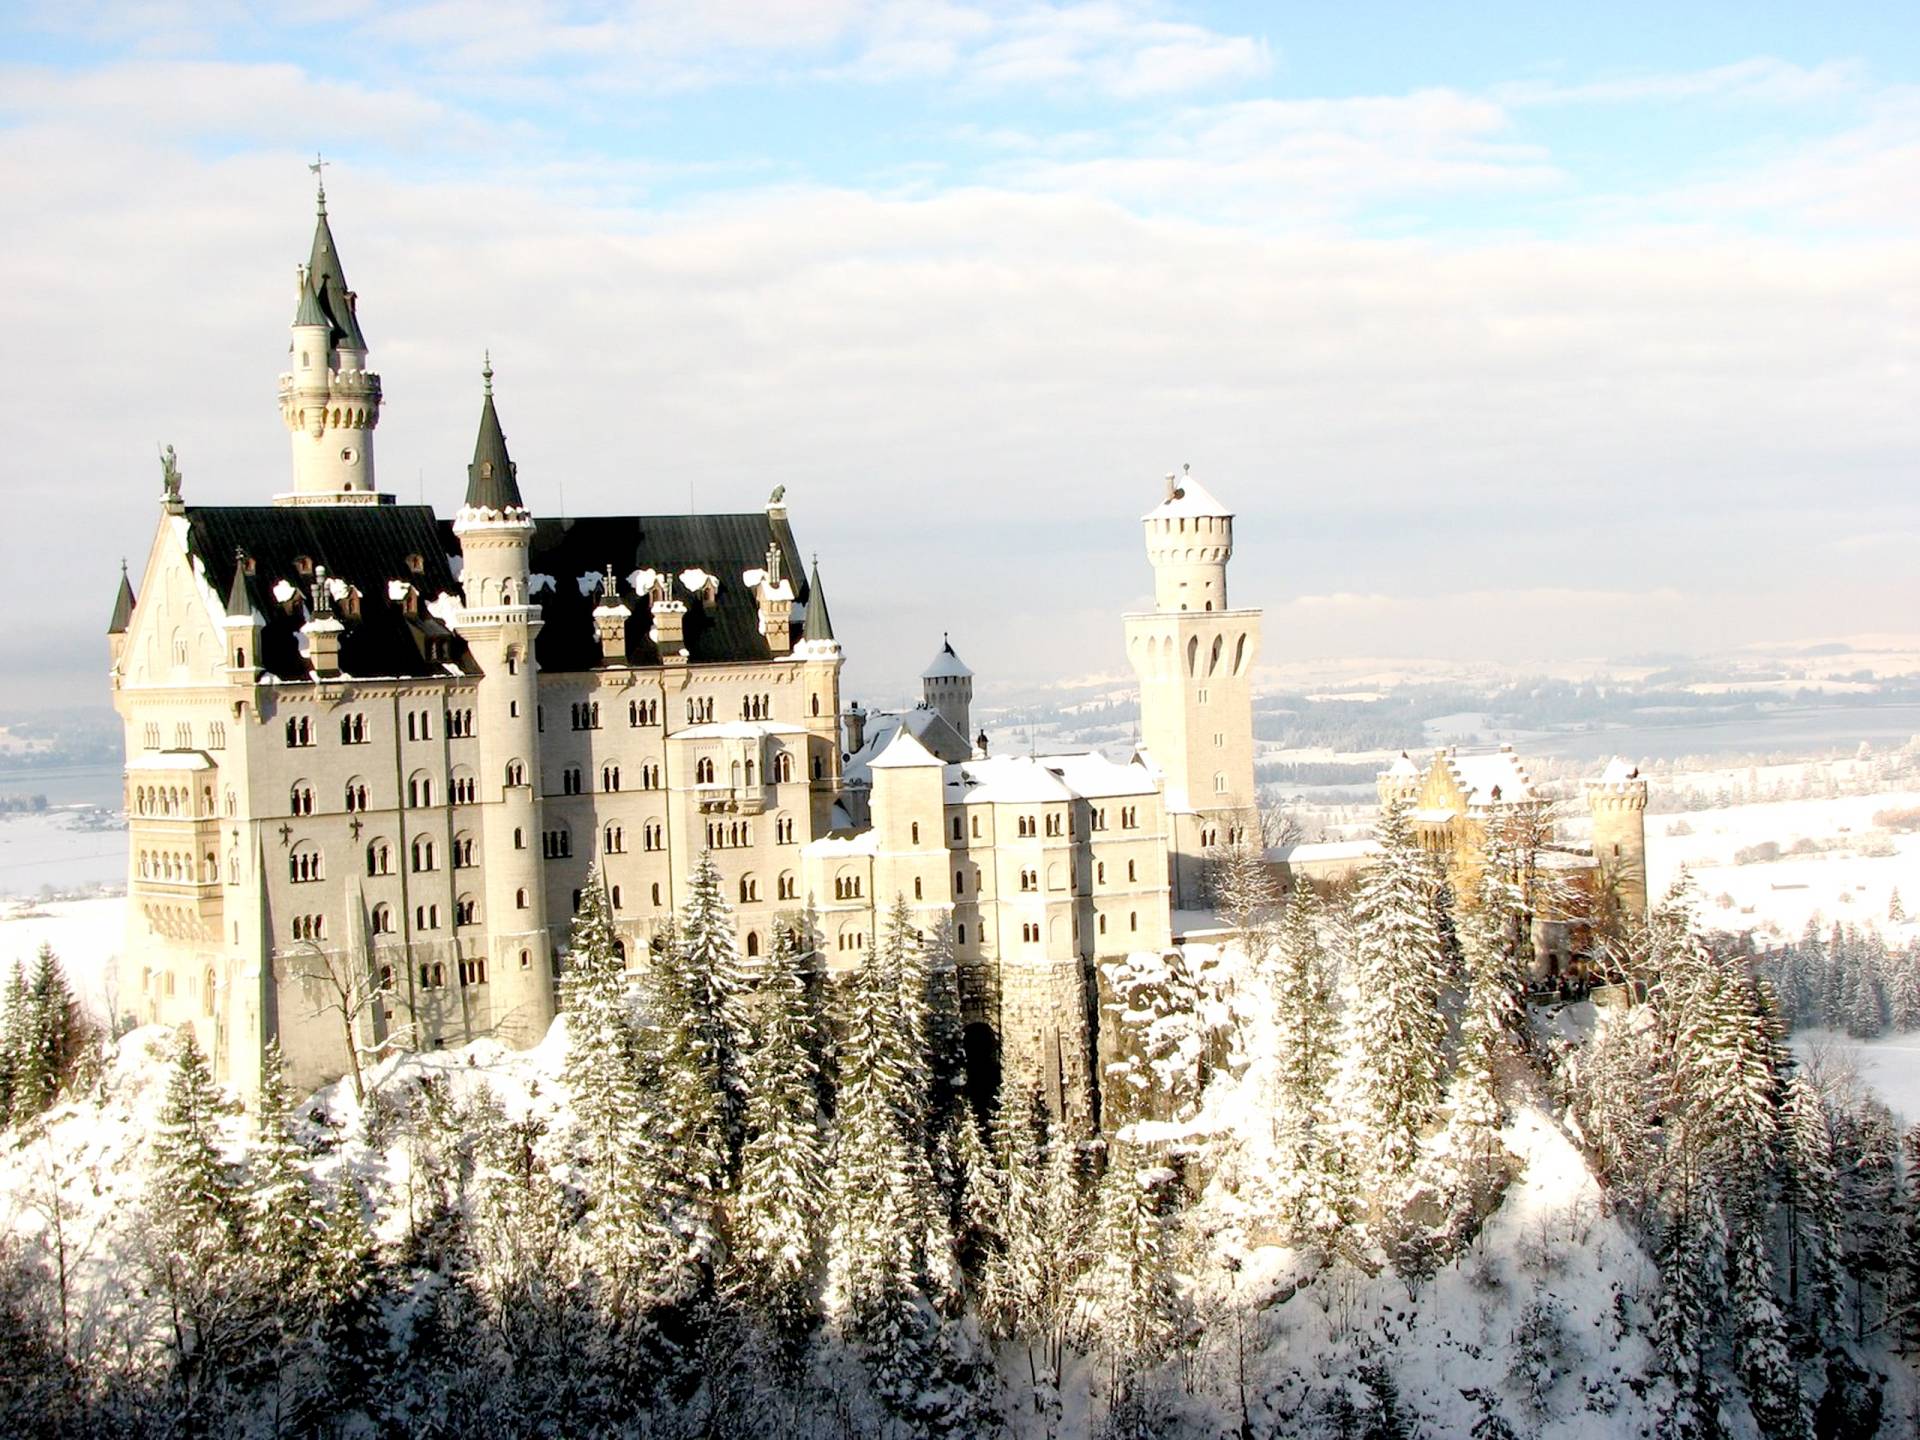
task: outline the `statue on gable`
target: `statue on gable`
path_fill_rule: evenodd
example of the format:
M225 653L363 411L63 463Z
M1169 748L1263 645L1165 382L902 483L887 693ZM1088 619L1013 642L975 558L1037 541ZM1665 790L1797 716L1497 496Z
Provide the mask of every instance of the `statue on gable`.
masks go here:
M163 499L176 502L181 499L181 475L177 462L175 447L170 443L161 448L160 457L163 470Z

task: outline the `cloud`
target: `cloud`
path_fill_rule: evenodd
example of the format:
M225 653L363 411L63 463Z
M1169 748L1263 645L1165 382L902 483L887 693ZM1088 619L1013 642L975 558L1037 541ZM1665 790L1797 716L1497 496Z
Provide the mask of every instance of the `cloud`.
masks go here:
M1572 83L1542 80L1525 80L1496 85L1490 93L1502 103L1516 108L1589 104L1635 104L1647 102L1712 100L1775 105L1795 105L1859 95L1867 86L1866 68L1857 61L1832 61L1809 67L1771 57L1754 57L1736 62L1692 71L1639 73Z

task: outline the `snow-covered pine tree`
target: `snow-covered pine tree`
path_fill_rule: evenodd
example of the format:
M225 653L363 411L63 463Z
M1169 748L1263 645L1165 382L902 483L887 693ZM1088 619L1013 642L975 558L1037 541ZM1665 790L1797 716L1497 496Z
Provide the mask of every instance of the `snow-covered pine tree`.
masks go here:
M1920 1030L1920 953L1911 945L1901 950L1889 952L1887 963L1888 968L1887 995L1890 1025L1893 1029L1904 1032Z
M1661 1406L1661 1435L1676 1440L1718 1440L1722 1393L1712 1367L1713 1323L1720 1299L1716 1278L1724 1273L1724 1228L1718 1208L1709 1193L1673 1190L1665 1197L1655 1249L1662 1283L1655 1314L1655 1340L1660 1369L1670 1388Z
M966 1063L953 913L945 910L923 938L923 961L925 976L925 1034L930 1074L929 1105L929 1129L935 1136L950 1132L965 1101Z
M968 1101L963 1097L948 1133L951 1138L950 1152L954 1191L952 1218L956 1253L964 1273L974 1281L976 1289L990 1257L998 1252L1004 1243L1002 1224L1006 1178L986 1141L981 1124Z
M143 1259L152 1285L168 1307L167 1344L173 1379L186 1415L196 1416L217 1403L219 1388L264 1335L272 1293L262 1269L244 1251L241 1240L245 1212L235 1172L221 1154L220 1120L229 1108L189 1025L180 1029L167 1091L157 1118L145 1199L146 1231Z
M725 898L722 878L710 852L704 852L689 881L689 897L681 912L672 960L680 971L687 1004L684 1028L667 1051L687 1067L691 1099L707 1095L695 1124L701 1128L712 1126L721 1164L710 1181L716 1191L725 1187L738 1157L745 1098L742 1058L751 1033L746 1004L746 977L731 906Z
M1362 879L1354 904L1355 945L1349 1053L1364 1150L1362 1160L1380 1192L1412 1171L1422 1134L1435 1116L1441 1096L1447 1029L1440 1002L1447 980L1442 944L1429 900L1431 868L1412 835L1405 806L1396 802L1384 811L1377 831L1382 851Z
M1783 1140L1782 1199L1786 1207L1788 1251L1788 1296L1810 1334L1835 1334L1840 1326L1843 1282L1840 1264L1839 1203L1832 1134L1827 1108L1816 1088L1802 1074L1788 1078L1782 1110Z
M1273 1087L1271 1099L1272 1167L1268 1184L1286 1230L1296 1243L1326 1246L1350 1220L1355 1201L1346 1184L1343 1157L1330 1125L1329 1098L1335 1063L1333 1044L1338 1031L1335 977L1322 937L1322 906L1304 884L1291 894L1269 950L1266 970L1273 1009Z
M1889 898L1888 917L1890 922L1899 923L1907 919L1899 889L1896 885L1891 890Z
M1840 1263L1851 1287L1851 1328L1855 1341L1863 1340L1885 1313L1888 1283L1903 1236L1899 1220L1903 1191L1899 1137L1888 1109L1877 1101L1865 1098L1842 1107L1833 1114L1839 1201Z
M1129 1398L1140 1375L1168 1353L1182 1337L1188 1322L1176 1271L1175 1248L1177 1176L1165 1167L1148 1165L1126 1142L1116 1142L1100 1184L1096 1249L1101 1261L1091 1280L1096 1307L1096 1340L1108 1367L1109 1406L1118 1410Z
M15 961L6 990L4 1016L0 1021L0 1124L10 1124L29 1115L21 1084L22 1068L29 1042L30 1026L30 997L24 965Z
M72 1081L81 1060L86 1025L53 948L44 942L39 949L29 987L24 1049L19 1058L16 1085L20 1099L29 1114L43 1113Z
M249 1156L245 1230L254 1256L265 1266L275 1289L291 1307L304 1308L316 1289L327 1223L304 1164L305 1153L294 1136L293 1097L277 1039L266 1047L256 1113L256 1144Z
M1902 1212L1900 1218L1901 1244L1896 1256L1894 1274L1889 1278L1896 1313L1896 1340L1902 1354L1910 1354L1920 1346L1920 1123L1906 1130L1902 1143L1905 1177Z
M641 1083L640 1039L629 1000L625 965L616 951L609 900L600 874L590 870L572 927L569 964L563 983L568 1044L562 1072L573 1099L569 1143L581 1166L591 1207L584 1228L584 1248L601 1311L618 1323L655 1299L662 1272L679 1270L673 1210L679 1197L660 1181L663 1168L657 1096ZM655 957L648 973L668 968L665 957ZM665 1287L670 1293L680 1288L672 1280Z
M796 1334L811 1311L818 1259L825 1170L815 1065L805 1040L806 995L801 962L786 928L777 926L774 946L759 993L756 1041L745 1058L746 1105L739 1183L730 1203L733 1283L779 1333Z
M1769 1440L1811 1440L1811 1413L1789 1345L1786 1322L1773 1290L1773 1265L1767 1249L1767 1222L1765 1205L1749 1205L1744 1214L1735 1214L1728 1256L1728 1298L1737 1374L1754 1416Z
M933 1316L924 1296L916 1241L921 1232L911 1208L913 1147L901 1129L903 1072L898 999L879 946L867 949L846 986L838 1069L840 1081L829 1182L825 1308L836 1329L862 1347L872 1373L876 1390L891 1410L905 1411L931 1373Z

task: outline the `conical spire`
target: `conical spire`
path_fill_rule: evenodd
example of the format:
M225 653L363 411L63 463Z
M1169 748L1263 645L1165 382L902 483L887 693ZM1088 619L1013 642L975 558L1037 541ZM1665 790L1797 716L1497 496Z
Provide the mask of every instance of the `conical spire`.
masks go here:
M307 272L307 282L332 327L332 341L334 345L364 352L368 347L357 321L353 301L327 217L323 187L319 192L316 225Z
M805 619L805 640L831 642L835 639L821 580L817 554L814 558L810 580Z
M256 609L251 590L247 569L247 557L243 549L236 547L234 558L234 578L227 597L225 609L228 616L242 618L251 616Z
M110 622L108 635L123 635L129 627L136 601L129 579L126 563L123 559L119 587Z
M501 511L524 508L517 482L516 468L509 455L494 400L489 352L483 371L484 393L483 408L473 461L469 468L469 483L465 503L468 508Z
M331 322L313 288L308 282L308 272L303 269L299 272L297 308L292 324L296 326L319 325L331 326Z

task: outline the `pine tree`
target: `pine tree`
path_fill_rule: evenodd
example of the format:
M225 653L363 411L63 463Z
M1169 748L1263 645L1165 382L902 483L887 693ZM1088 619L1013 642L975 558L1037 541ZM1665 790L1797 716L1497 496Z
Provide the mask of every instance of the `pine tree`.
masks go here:
M714 1189L722 1188L736 1161L741 1143L741 1122L746 1096L741 1061L751 1033L745 1001L746 979L732 910L723 893L723 881L710 852L705 852L690 878L689 898L681 913L675 959L683 974L689 1009L682 1044L684 1059L711 1097L707 1104L725 1165L713 1178Z
M18 1102L30 1116L44 1112L73 1079L81 1057L85 1029L80 1010L69 988L58 960L50 945L41 945L27 996L23 1046L18 1058L16 1083Z
M1840 1267L1839 1206L1832 1137L1827 1109L1816 1089L1798 1073L1787 1081L1782 1116L1783 1130L1782 1198L1787 1208L1789 1273L1788 1282L1789 1300L1798 1307L1810 1332L1817 1334L1834 1334L1839 1327L1843 1280Z
M1355 902L1356 939L1351 1054L1369 1171L1381 1182L1398 1181L1410 1172L1418 1154L1420 1137L1438 1110L1445 1059L1446 1023L1440 1005L1446 978L1442 943L1429 902L1428 866L1411 833L1404 805L1389 806L1379 824L1380 855L1363 877Z
M316 1287L320 1253L324 1246L325 1219L303 1164L304 1154L293 1133L293 1099L278 1041L271 1041L265 1053L257 1111L257 1144L250 1157L246 1233L254 1254L265 1264L275 1288L292 1306L301 1307Z
M931 1375L934 1322L923 1292L912 1200L914 1148L902 1130L903 1050L899 1028L900 1000L879 946L866 951L850 980L845 998L843 1038L839 1050L840 1083L829 1184L826 1309L839 1330L861 1346L872 1369L876 1390L891 1409L904 1410Z
M1677 1440L1708 1440L1719 1435L1720 1392L1710 1364L1711 1331L1718 1298L1712 1278L1721 1272L1717 1263L1724 1238L1719 1213L1709 1195L1673 1193L1662 1217L1656 1251L1662 1283L1655 1316L1655 1346L1671 1390L1661 1408L1661 1435Z
M1129 1398L1141 1373L1167 1354L1183 1336L1187 1319L1177 1280L1174 1253L1174 1196L1178 1181L1171 1170L1143 1165L1124 1143L1117 1143L1100 1186L1097 1252L1102 1258L1094 1283L1098 1306L1098 1341L1109 1368L1110 1405L1117 1409Z
M638 1033L629 1003L625 967L616 950L609 901L599 874L590 872L572 928L570 965L563 984L568 1046L562 1072L573 1098L572 1143L583 1164L591 1207L585 1228L585 1247L602 1311L617 1323L627 1319L663 1293L677 1296L685 1287L673 1225L677 1194L664 1183L657 1098L643 1086ZM670 960L656 956L649 973L671 968Z
M740 1181L732 1202L732 1258L736 1284L782 1332L795 1333L809 1310L817 1266L825 1168L817 1095L817 1070L805 1042L805 987L797 955L787 930L778 928L766 979L760 991L757 1041L745 1059L746 1099Z
M29 991L24 966L16 961L7 987L3 1020L0 1024L0 1124L9 1124L28 1117L30 1112L23 1092L22 1073L28 1051L31 1021Z
M1896 1030L1905 1032L1920 1029L1920 953L1910 946L1903 951L1891 953L1888 958L1889 974L1887 992L1890 1025Z
M1898 887L1896 886L1891 889L1889 900L1888 915L1889 921L1896 923L1903 922L1906 918L1903 902Z
M926 936L922 945L925 977L925 1034L930 1076L929 1123L932 1135L948 1134L965 1103L966 1061L953 914L946 910Z
M1335 1060L1333 1044L1337 1031L1333 970L1321 938L1321 907L1304 885L1291 895L1269 952L1268 979L1273 1008L1274 1069L1271 1124L1274 1151L1271 1182L1282 1220L1296 1242L1327 1244L1349 1219L1352 1201L1343 1182L1341 1154L1332 1134L1329 1095Z
M1751 1410L1765 1434L1775 1440L1811 1440L1811 1414L1789 1346L1784 1317L1773 1292L1773 1265L1767 1252L1765 1207L1756 1206L1737 1220L1729 1248L1729 1301L1737 1371Z

